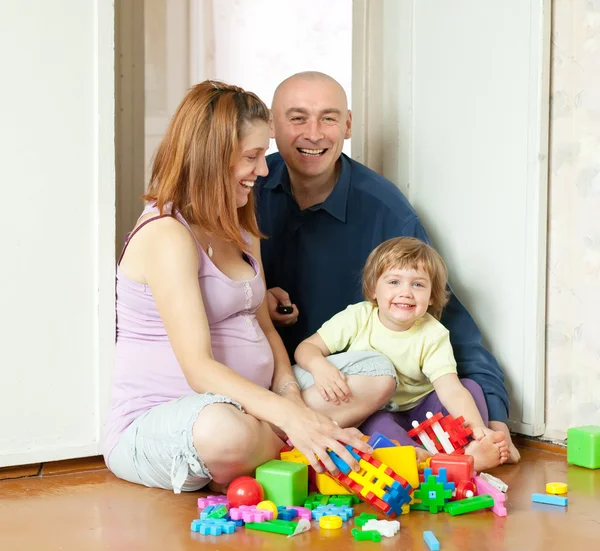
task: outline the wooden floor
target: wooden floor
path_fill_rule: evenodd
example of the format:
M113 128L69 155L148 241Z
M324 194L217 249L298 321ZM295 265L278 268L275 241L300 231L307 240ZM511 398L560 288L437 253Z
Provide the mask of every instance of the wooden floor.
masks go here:
M401 528L399 535L379 543L355 542L350 535L351 521L338 531L320 531L315 521L311 531L293 538L241 529L234 534L219 537L203 536L190 532L190 521L197 517L196 503L200 493L176 495L166 491L141 487L120 481L106 470L76 474L58 474L0 481L0 551L35 551L40 550L83 551L110 550L179 551L205 549L245 551L249 549L285 550L290 549L347 549L428 550L422 539L423 530L432 530L440 541L441 551L551 551L600 550L600 472L566 465L565 456L532 449L522 449L523 460L519 465L503 467L491 472L509 484L507 501L508 517L502 519L487 511L455 517L442 512L436 515L414 511L400 518ZM565 508L531 504L531 493L544 492L547 481L567 482L569 486L569 506ZM356 514L369 508L362 504L355 509Z

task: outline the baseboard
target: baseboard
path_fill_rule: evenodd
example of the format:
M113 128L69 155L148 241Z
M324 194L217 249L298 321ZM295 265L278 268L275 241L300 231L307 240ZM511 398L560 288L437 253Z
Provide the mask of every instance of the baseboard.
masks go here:
M95 456L89 457L25 465L6 467L0 468L0 480L33 477L44 477L87 472L103 470L107 469L103 456Z
M532 437L521 435L512 435L513 441L518 448L529 448L544 451L561 455L567 455L567 446L566 441L555 441L536 437Z

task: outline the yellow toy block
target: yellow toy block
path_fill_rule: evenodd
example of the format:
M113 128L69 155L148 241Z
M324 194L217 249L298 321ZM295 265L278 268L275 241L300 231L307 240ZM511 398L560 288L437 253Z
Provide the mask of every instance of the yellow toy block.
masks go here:
M370 491L381 500L386 493L383 486L391 486L395 482L393 478L385 473L389 465L382 463L378 468L362 459L358 462L361 469L358 473L351 471L347 476L364 487L360 493L365 498Z
M381 448L375 449L372 455L373 458L388 466L396 473L407 481L414 490L419 487L419 475L417 465L415 448L412 446L397 446L399 447Z
M300 463L304 464L309 465L309 461L301 452L294 448L293 450L280 453L280 459L283 461Z
M324 473L317 473L315 479L316 485L318 489L320 494L325 495L352 495L352 492L349 491L343 486L335 479Z

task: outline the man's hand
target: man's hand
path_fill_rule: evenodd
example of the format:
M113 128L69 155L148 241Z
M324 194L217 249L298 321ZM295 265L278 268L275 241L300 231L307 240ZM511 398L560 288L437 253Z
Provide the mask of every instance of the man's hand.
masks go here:
M278 327L288 326L296 323L299 313L297 307L291 303L288 293L279 287L275 287L267 290L267 301L269 313L274 325ZM293 310L291 314L282 314L277 311L277 308L280 304L286 306L292 306Z

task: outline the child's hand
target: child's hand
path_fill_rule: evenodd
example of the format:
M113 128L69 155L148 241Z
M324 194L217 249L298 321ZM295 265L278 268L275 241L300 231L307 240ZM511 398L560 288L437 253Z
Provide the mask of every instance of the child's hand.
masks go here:
M348 402L351 393L346 381L346 377L342 372L325 360L313 372L316 387L326 403L332 401L335 405L339 405L340 401Z

